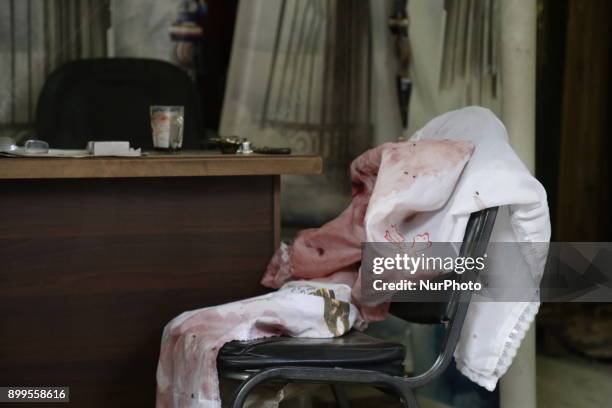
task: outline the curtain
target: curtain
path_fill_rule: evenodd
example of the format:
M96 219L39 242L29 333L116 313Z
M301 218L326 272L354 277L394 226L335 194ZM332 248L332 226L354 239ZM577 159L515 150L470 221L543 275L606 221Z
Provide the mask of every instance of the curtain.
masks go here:
M370 11L368 1L336 0L252 0L240 2L220 130L223 136L236 135L249 138L257 146L287 146L292 148L293 153L322 155L324 162L324 176L283 176L283 218L286 223L301 225L318 224L337 215L348 201L350 186L348 168L352 159L372 145L372 127L370 110L371 46Z
M409 136L433 118L448 111L471 105L479 105L487 107L500 116L501 110L501 76L499 70L499 0L410 0L408 7L410 19L410 39L413 52L411 75L414 84L410 107Z
M112 56L121 57L135 57L159 59L171 62L175 62L174 50L175 44L170 40L169 27L176 19L182 0L111 0L112 40Z
M106 32L109 26L109 0L0 0L0 134L14 136L31 131L35 117L36 102L46 76L65 62L80 58L106 56Z

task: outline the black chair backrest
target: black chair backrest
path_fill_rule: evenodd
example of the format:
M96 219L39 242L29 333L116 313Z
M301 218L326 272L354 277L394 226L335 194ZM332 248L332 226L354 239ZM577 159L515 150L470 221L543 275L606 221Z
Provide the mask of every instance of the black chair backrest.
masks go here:
M199 97L195 86L187 74L176 66L160 60L129 58L75 60L65 64L52 73L47 79L40 94L37 106L37 137L48 142L52 148L85 148L87 141L130 141L133 146L148 150L152 149L152 136L149 117L149 107L153 105L183 105L185 117L183 140L183 149L201 149L203 132Z
M454 292L451 296L448 302L395 302L391 304L390 313L406 321L415 323L428 324L438 324L453 318L459 301L469 301L469 299L460 299L460 295L464 292ZM460 256L470 256L474 257L481 256L485 253L493 228L497 212L497 207L493 207L471 214L466 229L460 251ZM434 280L441 280L451 278L459 280L467 280L468 274L459 275L452 272L451 273L442 275Z

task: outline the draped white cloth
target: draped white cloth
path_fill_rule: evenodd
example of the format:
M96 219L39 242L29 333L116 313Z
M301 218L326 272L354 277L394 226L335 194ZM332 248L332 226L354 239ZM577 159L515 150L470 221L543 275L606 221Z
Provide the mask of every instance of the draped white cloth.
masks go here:
M183 313L171 321L164 329L157 375L157 396L156 407L161 408L173 407L180 408L221 408L221 402L216 362L218 351L227 342L234 340L245 340L276 336L283 334L295 337L326 338L343 335L355 325L360 326L360 316L355 306L350 303L351 288L343 284L331 284L298 281L288 283L275 292L249 299Z
M490 272L498 280L497 285L502 286L512 279L525 279L525 287L531 287L527 282L539 282L544 269L551 231L546 192L543 187L529 172L510 146L505 126L487 109L472 107L450 112L435 118L413 136L411 140L471 140L475 145L475 150L447 204L434 214L423 214L421 219L414 220L421 228L436 231L431 240L442 242L461 242L470 213L489 207L500 207L491 241L521 243L513 247L507 244L495 253L489 252ZM534 293L532 302L479 302L478 294L470 306L455 357L457 366L464 375L489 390L493 390L498 380L508 369L524 336L539 308L538 296Z
M185 313L168 324L164 331L157 376L158 386L157 407L220 407L216 360L218 350L227 342L279 335L310 337L329 337L342 335L352 327L362 328L364 322L385 319L389 304L366 304L362 302L361 281L358 277L362 242L390 242L389 231L393 231L393 241L414 242L415 238L427 233L431 242L461 242L471 213L490 207L500 207L491 241L520 243L489 255L488 271L497 287L523 280L529 288L541 278L546 258L546 244L550 238L550 222L545 190L530 174L509 145L504 125L487 109L473 107L447 113L431 121L408 141L384 144L361 155L351 165L353 196L351 205L338 217L320 228L301 231L292 246L282 245L272 259L262 280L263 285L281 289L268 295ZM538 298L536 293L522 302L472 302L454 355L459 370L473 381L490 390L507 370L538 309Z

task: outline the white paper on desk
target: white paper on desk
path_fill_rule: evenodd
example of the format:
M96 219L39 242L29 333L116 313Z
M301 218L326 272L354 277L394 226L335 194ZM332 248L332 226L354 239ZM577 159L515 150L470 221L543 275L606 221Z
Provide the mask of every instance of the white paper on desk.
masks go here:
M124 153L105 156L99 155L95 156L89 153L87 149L49 149L48 153L28 153L22 148L18 148L17 150L0 152L0 155L10 157L26 157L49 158L76 158L99 157L138 157L142 156L141 149L130 149L130 151Z

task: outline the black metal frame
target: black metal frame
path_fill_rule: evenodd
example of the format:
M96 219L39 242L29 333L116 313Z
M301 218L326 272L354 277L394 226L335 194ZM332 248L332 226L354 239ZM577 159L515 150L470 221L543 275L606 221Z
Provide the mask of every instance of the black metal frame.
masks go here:
M375 371L354 369L296 366L287 366L266 368L252 374L237 387L230 405L233 408L241 408L252 389L263 382L271 380L290 382L302 382L325 383L331 384L338 404L341 408L348 407L348 403L338 384L365 384L382 388L396 393L405 407L412 408L418 407L413 389L426 385L444 372L450 363L461 333L472 294L467 291L453 292L447 305L445 315L442 321L445 327L445 335L441 351L433 365L425 373L412 377L398 377ZM490 208L471 214L460 251L460 256L479 257L485 253L493 228L498 208ZM465 273L459 276L462 283L470 277ZM218 373L223 377L223 372Z

